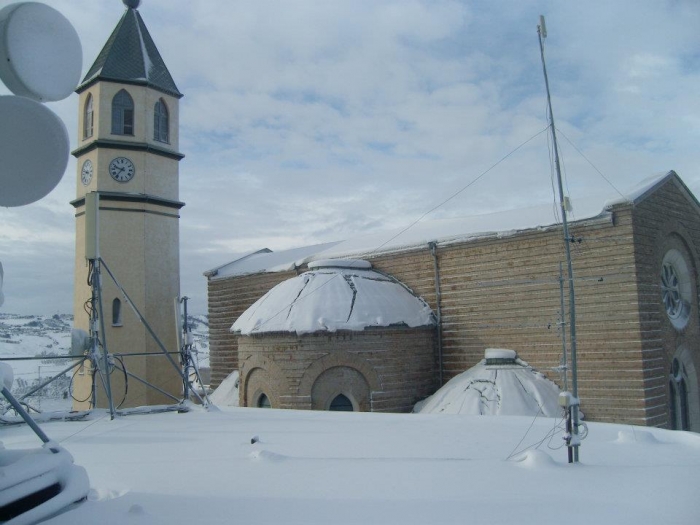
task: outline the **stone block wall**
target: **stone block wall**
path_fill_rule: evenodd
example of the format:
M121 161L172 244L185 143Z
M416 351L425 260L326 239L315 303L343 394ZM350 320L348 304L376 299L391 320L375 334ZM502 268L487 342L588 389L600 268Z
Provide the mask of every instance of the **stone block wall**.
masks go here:
M333 398L342 393L352 400L357 411L409 412L415 403L433 393L436 388L436 372L433 347L434 329L386 328L374 328L359 332L318 333L299 336L287 334L264 334L252 336L238 336L238 357L241 371L240 394L240 406L255 406L260 395L264 393L269 398L273 408L326 409Z
M687 367L691 419L700 425L700 376L700 319L698 299L700 281L697 274L700 263L700 206L678 178L671 178L636 204L617 204L610 213L589 221L572 223L571 230L577 321L578 386L584 412L589 420L669 427L669 374L674 357L682 356ZM445 381L481 361L485 347L502 347L516 350L519 356L563 387L559 373L551 370L559 365L562 353L559 264L567 275L561 228L554 227L513 232L506 236L493 236L437 245L440 297L436 293L435 261L428 245L396 253L367 254L375 269L388 273L408 286L442 316L442 368ZM692 274L691 314L687 326L678 331L669 321L661 299L660 274L662 258L671 247L683 253ZM245 306L240 300L229 306L213 303L210 294L210 311L227 316L226 331ZM264 279L269 279L269 287L292 275L270 274L254 277L259 287L249 298L267 291ZM231 367L236 361L231 345L219 351L219 359ZM239 283L217 283L221 288L251 288L250 276ZM564 320L569 321L568 283L564 283ZM433 354L437 366L437 349Z
M679 358L684 365L688 387L690 430L700 432L700 394L698 390L700 366L700 317L698 299L698 279L700 236L700 216L697 202L680 182L672 180L656 191L652 198L646 200L634 209L635 254L640 284L639 292L640 320L643 337L643 366L646 397L645 409L651 425L672 427L669 410L670 402L669 382L674 358ZM662 300L661 275L662 264L665 254L670 250L678 250L687 265L691 290L687 323L681 328L675 327L667 314Z
M208 308L210 347L211 385L214 389L232 372L238 368L238 357L236 337L230 332L230 328L236 319L250 306L278 283L297 275L296 271L290 272L262 273L242 276L223 278L212 277L208 279Z
M519 356L563 387L561 375L551 370L559 365L562 354L559 263L566 277L565 251L560 228L526 230L506 237L481 238L468 242L437 246L437 256L440 279L444 381L477 364L483 357L485 347L500 347L516 350ZM631 210L627 206L597 220L572 225L571 233L575 240L571 245L574 273L577 316L578 386L587 417L595 420L646 423L644 382L637 301L637 288ZM437 311L434 262L429 249L427 245L421 250L370 257L374 267L393 275L415 291ZM568 324L569 308L568 282L564 282L565 318Z

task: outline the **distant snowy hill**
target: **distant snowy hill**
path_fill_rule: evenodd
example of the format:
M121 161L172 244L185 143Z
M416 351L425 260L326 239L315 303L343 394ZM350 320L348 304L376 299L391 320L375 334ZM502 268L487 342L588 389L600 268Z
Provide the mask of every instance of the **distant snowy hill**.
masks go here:
M44 380L57 374L69 367L72 362L68 359L57 359L57 357L69 355L71 343L71 331L73 324L73 316L69 314L41 315L22 315L7 313L0 313L0 360L10 363L14 371L13 393L20 396ZM33 399L32 403L39 408L49 409L58 408L66 408L70 403L68 392L71 380L70 373L66 373ZM187 317L194 337L195 356L201 368L209 368L208 319L206 315L191 315ZM50 400L63 400L65 395L65 407Z

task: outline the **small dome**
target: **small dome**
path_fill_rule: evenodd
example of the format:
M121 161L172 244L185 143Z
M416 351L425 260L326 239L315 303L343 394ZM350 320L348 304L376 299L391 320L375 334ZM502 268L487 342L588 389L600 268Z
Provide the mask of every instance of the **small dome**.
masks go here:
M371 269L371 264L366 261L344 260L326 260L310 264L310 271L278 284L243 313L231 327L231 331L245 335L275 332L294 332L298 334L344 330L361 331L369 327L405 326L410 327L434 326L435 322L433 313L428 304L395 279Z
M556 384L518 358L515 351L504 349L486 349L485 359L475 366L451 379L433 395L416 405L413 412L428 413L442 413L476 415L512 415L556 417L561 416L561 409L558 404L559 388Z

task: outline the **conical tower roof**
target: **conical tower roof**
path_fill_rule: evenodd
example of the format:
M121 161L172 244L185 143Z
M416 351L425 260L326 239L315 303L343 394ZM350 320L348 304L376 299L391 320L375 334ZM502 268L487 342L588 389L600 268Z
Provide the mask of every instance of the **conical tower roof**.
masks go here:
M147 29L145 24L136 8L128 7L122 17L80 85L76 91L79 93L97 81L104 80L132 84L145 85L178 98L183 96L179 91Z

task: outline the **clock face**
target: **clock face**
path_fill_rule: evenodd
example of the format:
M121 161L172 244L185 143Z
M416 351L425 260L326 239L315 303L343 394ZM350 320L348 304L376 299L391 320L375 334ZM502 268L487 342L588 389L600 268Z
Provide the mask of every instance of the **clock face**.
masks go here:
M135 176L135 167L131 160L125 157L117 157L110 162L109 167L109 172L111 176L115 181L124 183L129 181Z
M81 181L83 185L87 186L91 182L93 174L93 166L92 161L88 159L83 163L81 171Z

